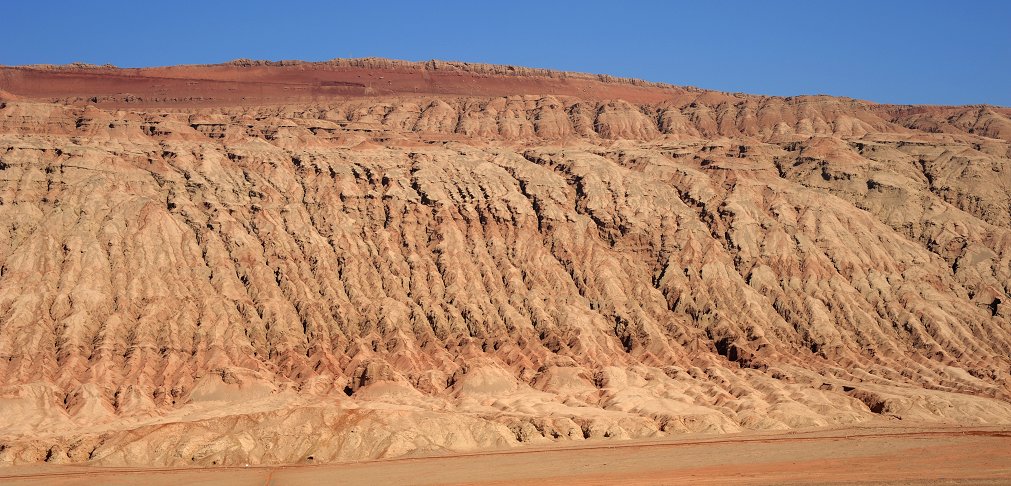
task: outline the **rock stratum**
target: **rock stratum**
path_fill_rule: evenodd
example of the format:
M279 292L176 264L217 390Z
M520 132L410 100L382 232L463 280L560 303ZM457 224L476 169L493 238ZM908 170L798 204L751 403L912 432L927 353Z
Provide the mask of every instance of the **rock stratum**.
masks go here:
M1011 424L1011 109L988 106L945 107L884 105L828 96L772 97L732 94L617 78L502 66L367 59L318 63L238 61L223 65L130 69L86 65L1 67L0 77L0 463L87 463L103 465L200 465L325 462L511 446L523 443L909 421L954 424Z

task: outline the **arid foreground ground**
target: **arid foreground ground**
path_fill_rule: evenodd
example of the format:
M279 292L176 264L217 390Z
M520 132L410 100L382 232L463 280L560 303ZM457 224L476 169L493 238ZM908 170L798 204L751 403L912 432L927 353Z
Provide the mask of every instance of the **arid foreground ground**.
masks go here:
M821 96L782 98L723 93L606 77L498 66L402 62L370 59L133 69L78 66L0 67L0 463L19 471L37 464L107 467L249 467L256 482L267 465L325 463L535 447L548 465L554 453L576 458L631 439L676 443L610 451L645 461L666 447L698 448L699 462L671 463L717 475L740 471L740 466L703 458L725 446L749 455L755 443L676 445L692 434L765 434L819 426L842 432L913 423L925 430L1005 430L1011 419L1011 114L1007 108L894 106ZM1007 479L1001 436L944 434L819 441L857 459L868 446L891 468L897 455L922 462L924 472L943 471L966 453L990 465L985 479ZM811 449L786 441L762 460L774 466ZM803 474L842 469L830 456L810 457ZM474 455L496 471L520 455ZM385 465L435 469L448 458ZM321 470L277 469L278 482ZM543 470L536 477L565 476L569 472Z
M231 486L275 486L313 484L416 484L420 485L455 484L505 485L522 484L599 484L603 485L670 484L849 484L853 483L896 484L1006 484L1011 481L1011 432L998 429L889 427L885 428L855 428L771 434L736 434L705 438L698 437L659 441L591 441L581 445L530 447L442 456L406 458L333 465L303 465L154 468L111 468L49 465L13 467L0 471L0 480L11 485L49 484L58 485L148 485L209 484Z

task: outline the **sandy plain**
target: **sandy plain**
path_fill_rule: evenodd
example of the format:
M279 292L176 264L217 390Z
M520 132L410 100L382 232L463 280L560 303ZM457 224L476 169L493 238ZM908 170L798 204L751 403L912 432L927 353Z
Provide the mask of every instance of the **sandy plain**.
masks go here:
M1011 429L1000 427L881 426L800 430L783 433L757 433L698 436L659 441L591 441L577 446L565 445L497 450L465 454L401 458L328 465L298 464L268 466L192 468L107 468L80 466L26 466L6 468L0 475L0 483L22 485L129 485L141 482L150 486L184 484L256 485L339 484L622 484L839 484L862 483L887 484L1007 484L1011 479Z

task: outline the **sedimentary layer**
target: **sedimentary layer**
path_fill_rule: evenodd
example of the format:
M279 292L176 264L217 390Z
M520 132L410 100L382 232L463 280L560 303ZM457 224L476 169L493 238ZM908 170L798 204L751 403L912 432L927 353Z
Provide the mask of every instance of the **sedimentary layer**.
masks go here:
M1011 423L1011 113L1007 108L894 106L821 96L782 98L731 94L599 76L458 63L342 60L323 63L241 61L224 65L134 69L86 66L0 67L0 461L154 465L322 462L510 446L528 442L641 437L905 420L968 424Z

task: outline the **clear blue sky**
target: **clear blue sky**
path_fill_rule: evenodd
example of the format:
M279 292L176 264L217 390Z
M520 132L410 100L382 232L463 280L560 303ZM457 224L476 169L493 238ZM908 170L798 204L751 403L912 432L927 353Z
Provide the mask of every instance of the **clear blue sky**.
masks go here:
M65 63L77 61L130 67L187 63L215 63L237 58L325 60L330 58L375 56L412 60L436 59L509 64L618 75L728 91L781 95L825 93L883 102L953 104L986 103L1011 106L1011 0L911 1L867 0L807 1L582 1L381 1L314 2L302 1L62 1L26 0L0 5L0 64Z

